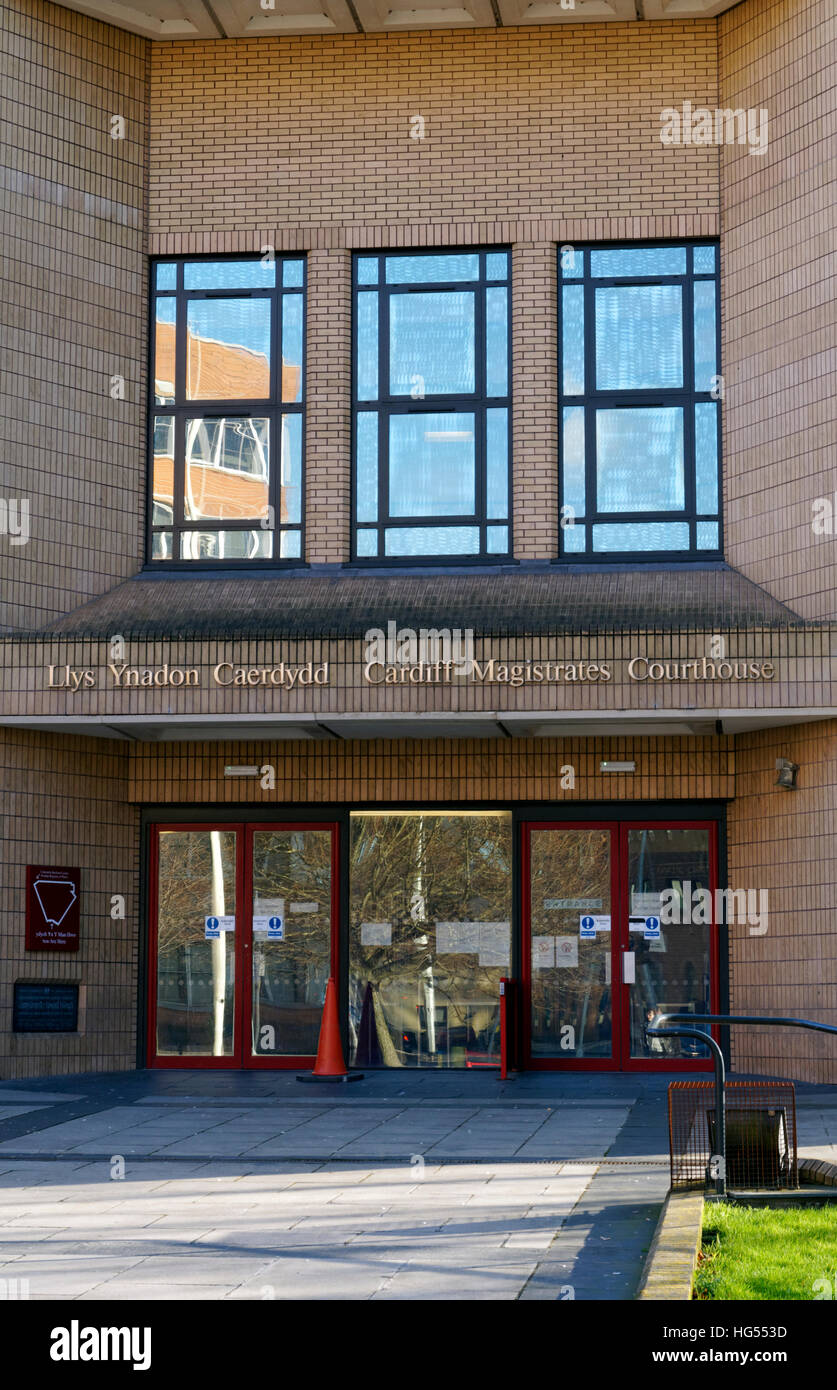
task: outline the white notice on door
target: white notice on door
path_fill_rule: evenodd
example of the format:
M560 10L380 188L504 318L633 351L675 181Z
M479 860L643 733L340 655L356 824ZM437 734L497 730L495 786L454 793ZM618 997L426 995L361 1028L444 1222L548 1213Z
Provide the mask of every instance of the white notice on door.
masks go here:
M531 938L532 970L552 968L555 964L555 938L551 936L539 936Z
M579 963L579 947L578 938L573 936L555 937L555 966L561 968L577 968Z
M270 922L275 919L285 920L285 900L281 898L261 898L257 896L254 910L253 923L253 932L267 935L270 929Z
M436 954L477 954L480 949L480 924L472 922L437 922L435 930Z
M585 937L591 937L600 932L609 932L611 928L611 915L585 914L580 917L579 924L580 936Z
M391 923L361 923L361 945L368 946L391 946L392 929Z
M480 923L479 950L478 965L486 967L508 967L510 958L510 924L506 922Z

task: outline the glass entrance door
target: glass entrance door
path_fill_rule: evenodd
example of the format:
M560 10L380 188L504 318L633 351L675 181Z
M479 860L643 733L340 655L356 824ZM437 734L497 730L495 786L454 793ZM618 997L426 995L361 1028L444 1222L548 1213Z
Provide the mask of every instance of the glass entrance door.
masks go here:
M251 825L162 825L154 828L152 839L149 1042L148 1061L153 1066L273 1067L309 1065L316 1053L326 981L337 969L337 826L330 823Z
M535 824L524 827L524 881L529 893L524 925L524 972L528 966L529 1017L528 1046L530 1065L570 1062L592 1069L613 1068L615 1061L618 1003L613 994L614 908L617 892L616 828L610 824L575 826Z
M647 824L590 823L578 824L531 823L523 826L523 963L525 1064L535 1068L655 1070L708 1070L711 1064L707 1047L694 1039L647 1039L644 1028L662 1013L707 1013L717 1008L717 930L714 911L717 885L717 827L710 821Z
M715 893L717 882L715 826L710 823L622 827L623 892L626 896L627 940L623 939L623 967L626 1025L623 1052L627 1069L684 1069L698 1064L705 1069L709 1066L709 1049L697 1040L681 1038L647 1039L644 1027L658 1015L677 1012L698 1014L712 1012L716 997L716 958Z

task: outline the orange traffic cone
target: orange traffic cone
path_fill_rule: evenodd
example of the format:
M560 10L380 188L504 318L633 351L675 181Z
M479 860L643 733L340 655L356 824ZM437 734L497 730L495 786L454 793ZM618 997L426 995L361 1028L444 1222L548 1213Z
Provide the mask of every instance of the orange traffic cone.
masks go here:
M327 982L316 1062L313 1072L298 1075L297 1080L301 1082L350 1082L362 1079L364 1073L357 1071L349 1071L345 1063L341 1041L338 1016L336 986L333 978L329 977Z

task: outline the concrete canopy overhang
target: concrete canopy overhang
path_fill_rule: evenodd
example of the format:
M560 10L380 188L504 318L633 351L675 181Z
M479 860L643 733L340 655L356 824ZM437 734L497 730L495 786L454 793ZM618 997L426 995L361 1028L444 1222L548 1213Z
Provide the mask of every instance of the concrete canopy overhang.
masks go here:
M324 36L448 29L453 30L565 24L618 22L627 23L711 19L731 8L739 0L132 0L63 0L64 7L154 40L170 41L299 36Z
M47 717L40 715L0 716L0 727L145 743L193 742L316 741L448 739L631 737L687 737L737 734L837 718L837 707L823 708L750 710L593 711L586 713L509 712L394 714L390 712L310 716L302 714L272 716L241 714L231 717L212 715L167 715Z

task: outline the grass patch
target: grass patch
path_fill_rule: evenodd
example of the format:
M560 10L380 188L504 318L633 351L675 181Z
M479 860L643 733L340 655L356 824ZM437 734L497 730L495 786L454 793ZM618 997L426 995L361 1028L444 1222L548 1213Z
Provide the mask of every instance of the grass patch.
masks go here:
M780 1209L733 1206L720 1203L705 1204L702 1242L695 1282L695 1298L705 1300L807 1300L837 1297L837 1206L808 1209L792 1208Z

